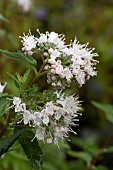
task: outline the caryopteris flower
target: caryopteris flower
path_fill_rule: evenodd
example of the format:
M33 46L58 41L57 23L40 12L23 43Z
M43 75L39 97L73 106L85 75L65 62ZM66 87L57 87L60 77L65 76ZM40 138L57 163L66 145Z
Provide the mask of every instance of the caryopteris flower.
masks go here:
M24 37L21 37L23 45L23 50L28 53L30 51L31 55L33 53L34 49L38 52L38 51L41 52L45 60L46 60L44 68L47 72L47 82L53 86L57 88L62 88L69 87L71 83L71 82L75 82L81 87L89 78L94 76L97 74L95 65L99 62L93 58L99 55L97 53L93 53L94 48L92 49L87 47L88 44L84 44L82 45L78 42L76 38L75 38L73 42L71 40L70 44L66 45L65 40L65 36L62 34L58 35L60 34L53 32L40 33L38 29L39 36L37 37L36 37L29 32L29 34L28 35L24 35Z
M80 114L81 108L80 102L78 101L78 97L72 96L74 95L68 96L66 96L63 94L57 92L55 93L54 94L54 100L52 101L47 101L43 106L36 110L33 110L28 106L24 103L22 103L20 98L16 97L13 98L13 101L15 112L19 114L22 114L22 119L20 122L23 120L24 125L28 124L34 128L36 133L35 136L38 140L42 140L46 142L47 143L51 143L53 142L58 145L58 141L61 140L62 140L63 142L64 138L68 138L68 135L69 131L74 132L75 134L77 133L72 130L71 126L76 126L76 121L78 121L78 115ZM37 106L36 106L37 108L39 107Z

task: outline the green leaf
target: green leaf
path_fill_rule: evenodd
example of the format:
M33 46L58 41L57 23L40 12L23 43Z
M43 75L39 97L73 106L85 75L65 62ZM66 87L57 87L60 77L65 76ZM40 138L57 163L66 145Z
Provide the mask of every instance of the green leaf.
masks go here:
M103 153L109 153L113 152L113 146L109 146L105 148L103 148Z
M28 55L26 55L19 51L15 52L9 52L4 50L0 50L0 53L7 57L14 59L18 59L24 61L28 63L34 68L36 69L37 67L37 63L35 59Z
M92 104L99 109L105 113L105 116L108 121L112 123L113 123L113 105L100 103L93 101Z
M85 151L91 154L91 155L96 157L96 156L102 152L102 149L100 148L95 144L89 144L85 147Z
M100 165L96 167L95 166L94 170L108 170L108 168L102 165Z
M17 74L13 75L7 72L8 75L13 79L15 84L17 88L20 88L20 83L16 75Z
M21 82L24 83L25 83L30 73L30 69L26 70L26 71L23 77L21 78Z
M91 162L92 158L91 154L90 154L86 152L79 151L73 152L75 151L69 151L68 154L73 157L79 158L79 159L83 160L88 163Z
M28 160L29 159L31 167L32 165L33 170L37 170L41 169L42 159L41 160L42 154L42 153L41 149L38 144L38 142L35 138L32 142L32 140L34 137L34 133L30 130L27 129L19 138L19 140L18 138L20 144L24 151L27 156ZM23 127L17 127L16 131L17 130L22 128L26 129Z
M21 129L23 130L20 130L12 135L9 136L4 139L5 140L0 141L0 157L6 152L9 150L9 149L19 137L25 130L26 129Z
M5 113L5 109L7 102L6 98L7 97L3 96L1 97L0 98L0 116L1 116Z

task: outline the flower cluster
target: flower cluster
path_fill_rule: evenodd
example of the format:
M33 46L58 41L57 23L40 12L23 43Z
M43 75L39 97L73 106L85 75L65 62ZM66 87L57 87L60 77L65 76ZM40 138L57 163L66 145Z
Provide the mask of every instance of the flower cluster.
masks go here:
M29 126L34 128L36 132L35 136L38 140L42 140L46 142L47 143L51 143L53 142L58 145L58 141L68 137L68 132L70 131L75 133L71 128L71 126L75 126L76 124L73 122L78 121L77 117L79 113L80 109L81 111L80 102L78 101L78 97L70 96L66 96L63 94L59 93L55 93L56 97L57 98L53 101L48 101L43 107L38 110L35 110L27 109L27 107L25 103L22 103L21 99L18 97L14 97L13 100L13 106L15 110L15 113L22 114L23 116L22 120L20 122L23 120L24 124L29 124Z
M27 54L32 55L34 51L41 51L44 58L47 62L45 64L44 70L48 71L47 72L47 82L53 86L62 88L61 87L65 88L66 86L70 86L71 81L72 82L77 82L77 83L80 87L84 84L86 80L93 76L97 74L95 66L95 65L99 62L93 58L99 55L97 53L93 53L94 48L92 49L88 48L87 46L88 44L81 45L77 40L76 37L73 42L71 40L70 44L66 45L65 42L65 37L64 35L53 32L46 32L45 34L41 33L37 30L39 34L39 37L36 37L29 32L29 34L19 38L23 39L22 40L23 46L22 50L26 52Z

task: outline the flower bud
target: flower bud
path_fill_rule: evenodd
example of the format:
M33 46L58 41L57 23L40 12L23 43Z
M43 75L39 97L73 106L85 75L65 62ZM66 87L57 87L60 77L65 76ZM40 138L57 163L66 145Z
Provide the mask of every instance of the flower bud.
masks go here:
M53 53L53 49L51 47L48 51L49 54L52 54Z
M47 54L49 53L45 52L44 51L43 56L47 57L49 55Z
M54 74L56 73L55 69L51 69L51 73Z
M27 51L27 54L31 56L33 53L32 51Z

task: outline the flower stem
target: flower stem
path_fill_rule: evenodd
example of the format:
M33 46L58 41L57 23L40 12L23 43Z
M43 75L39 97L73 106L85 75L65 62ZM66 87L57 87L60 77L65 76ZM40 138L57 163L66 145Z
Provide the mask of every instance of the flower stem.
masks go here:
M38 79L42 76L48 72L46 71L42 72L44 67L47 62L47 60L44 61L43 57L41 57L43 61L43 63L41 67L34 78L30 84L30 86L31 86L38 81Z

